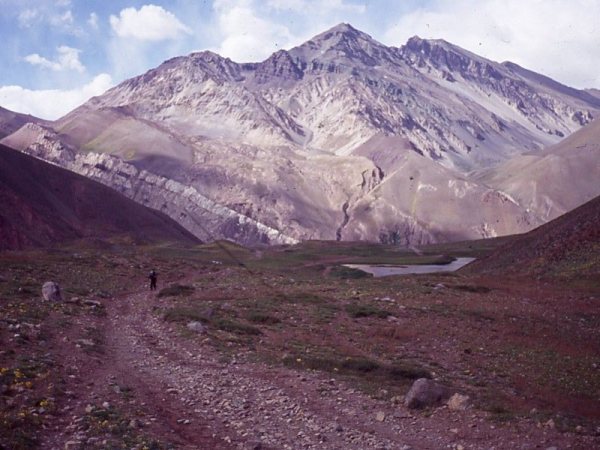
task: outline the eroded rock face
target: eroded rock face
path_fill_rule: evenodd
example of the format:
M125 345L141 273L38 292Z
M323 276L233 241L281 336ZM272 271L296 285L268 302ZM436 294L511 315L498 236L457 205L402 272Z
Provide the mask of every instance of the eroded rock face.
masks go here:
M94 98L45 129L25 127L7 138L6 144L102 182L146 206L165 212L202 240L225 238L244 244L267 243L292 243L307 239L376 241L407 246L436 242L478 239L525 232L599 194L597 185L563 190L580 166L549 162L563 181L531 184L528 176L509 167L497 178L493 168L527 152L519 166L524 168L534 152L558 142L600 114L600 99L588 92L572 89L512 64L498 64L444 41L413 38L402 48L388 47L346 24L341 24L290 50L282 50L260 63L239 64L208 51L175 58ZM551 185L564 192L578 191L570 196L549 191ZM577 178L595 180L593 176Z
M180 169L161 175L138 167L139 163L129 162L109 154L92 152L80 153L61 141L56 133L49 129L33 124L29 124L7 139L8 144L31 155L59 165L107 185L139 203L167 214L200 239L207 241L224 238L244 244L292 244L304 239L347 240L368 240L401 245L419 245L447 240L474 239L526 231L537 223L534 215L524 210L500 192L462 179L454 173L412 152L406 153L395 162L405 169L388 177L368 158L356 156L300 155L290 150L281 149L269 155L269 151L249 146L230 146L227 153L216 144L202 142L195 146L194 163L174 163ZM441 208L447 212L444 218L440 217Z
M400 48L386 46L348 24L341 24L292 49L279 51L261 63L239 64L211 52L200 52L172 59L140 76L127 80L60 121L70 129L77 116L115 107L137 118L163 124L183 135L225 139L265 147L286 145L343 155L352 154L364 144L380 136L403 138L406 142L406 147L443 166L464 173L496 164L525 151L535 151L556 143L592 120L600 111L600 99L588 93L567 87L510 63L495 63L442 40L427 40L414 37ZM396 146L377 150L390 156L404 149Z
M416 380L407 394L406 394L404 403L407 408L417 409L439 405L445 400L450 397L450 392L448 388L437 382L426 378L422 378Z
M243 215L204 196L197 189L174 180L139 169L133 165L117 157L101 153L80 153L60 141L52 130L30 123L18 132L26 153L56 164L109 186L139 203L165 213L174 219L199 238L209 242L217 238L228 238L243 243L296 243L295 239L250 217Z
M60 286L56 283L52 281L48 281L43 284L42 289L42 293L44 300L49 301L62 301L62 296Z

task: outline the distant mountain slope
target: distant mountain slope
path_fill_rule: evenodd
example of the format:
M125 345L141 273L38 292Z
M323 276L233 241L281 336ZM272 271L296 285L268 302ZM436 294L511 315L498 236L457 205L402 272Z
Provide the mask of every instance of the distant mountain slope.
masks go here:
M600 279L600 196L592 200L570 212L526 234L518 236L486 258L476 261L462 270L472 273L511 273L517 275L561 276L582 278L586 277Z
M505 192L526 209L530 211L537 211L543 221L551 220L600 194L600 120L596 119L594 122L569 136L558 144L535 154L525 154L516 157L483 174L477 180L493 188Z
M16 131L20 128L27 123L31 122L36 123L42 123L47 121L42 120L30 115L22 114L11 111L4 108L0 107L0 139L11 134Z
M105 238L117 235L127 235L142 241L177 241L191 243L198 242L194 237L166 216L129 200L107 187L81 176L0 145L0 240L0 250L15 249L44 245L85 237Z

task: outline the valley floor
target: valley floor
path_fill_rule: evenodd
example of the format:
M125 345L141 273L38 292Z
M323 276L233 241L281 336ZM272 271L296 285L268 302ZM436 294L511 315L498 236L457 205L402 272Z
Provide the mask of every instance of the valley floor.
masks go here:
M204 247L196 251L165 249L15 253L0 255L0 344L0 449L89 449L437 449L596 448L600 446L600 371L598 291L542 283L470 278L459 275L436 275L374 279L343 272L331 261L356 259L356 255L307 257L289 250L262 252ZM402 398L415 378L428 375L471 397L473 406L463 412L443 406L417 411L404 408ZM61 278L67 303L40 302L35 291L47 277ZM159 294L147 291L143 280L148 267L159 269ZM199 322L195 330L188 329L189 322Z

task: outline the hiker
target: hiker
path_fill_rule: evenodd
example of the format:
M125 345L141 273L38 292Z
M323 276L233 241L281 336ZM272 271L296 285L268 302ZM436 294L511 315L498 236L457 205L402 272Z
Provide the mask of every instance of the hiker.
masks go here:
M150 290L156 290L157 280L157 275L155 271L153 270L151 270L148 277L150 280Z

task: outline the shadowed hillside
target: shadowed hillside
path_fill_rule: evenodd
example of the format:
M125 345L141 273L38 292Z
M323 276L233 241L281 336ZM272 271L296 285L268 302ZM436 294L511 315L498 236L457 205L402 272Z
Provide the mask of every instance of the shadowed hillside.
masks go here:
M43 120L30 115L14 112L1 107L0 108L0 139L13 133L27 123L31 122L36 123L44 123L47 122Z
M85 237L103 238L125 234L140 241L180 241L192 243L198 240L162 213L147 208L127 199L115 191L89 179L23 154L4 146L0 147L0 250L49 245L58 242Z
M600 273L600 197L596 197L582 206L530 232L517 237L488 256L465 267L464 272L479 273L495 273L502 272L527 275L531 274L545 276L588 278L598 277Z

